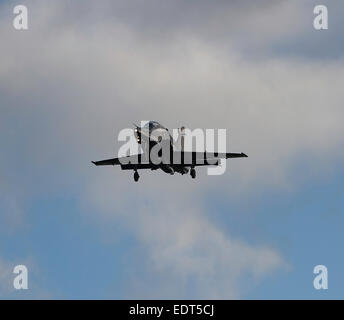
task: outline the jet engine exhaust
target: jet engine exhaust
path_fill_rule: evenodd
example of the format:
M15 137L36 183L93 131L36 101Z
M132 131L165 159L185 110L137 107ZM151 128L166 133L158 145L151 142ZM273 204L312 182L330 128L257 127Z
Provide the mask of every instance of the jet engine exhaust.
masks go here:
M171 166L167 165L162 165L161 168L163 171L169 174L174 175L175 171Z

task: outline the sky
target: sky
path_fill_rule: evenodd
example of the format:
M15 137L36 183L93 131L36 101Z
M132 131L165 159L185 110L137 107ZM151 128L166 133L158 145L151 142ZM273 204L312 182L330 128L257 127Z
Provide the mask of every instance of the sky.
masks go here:
M29 29L21 32L13 28L15 1L0 1L0 299L344 299L343 215L344 159L343 98L344 66L342 21L344 4L335 0L322 0L329 10L329 30L316 31L313 27L313 10L318 1L309 0L213 1L102 0L98 1L21 0L28 7ZM94 167L91 162L116 156L121 144L116 138L120 130L149 119L156 120L169 128L227 128L227 148L232 152L245 152L249 158L229 160L224 176L208 176L204 168L198 169L195 181L188 175L168 175L162 172L142 171L139 183L134 183L131 171L122 171L117 167ZM29 290L15 290L13 286L15 265L27 265L29 277ZM328 270L328 290L315 290L313 269L316 265L325 265Z

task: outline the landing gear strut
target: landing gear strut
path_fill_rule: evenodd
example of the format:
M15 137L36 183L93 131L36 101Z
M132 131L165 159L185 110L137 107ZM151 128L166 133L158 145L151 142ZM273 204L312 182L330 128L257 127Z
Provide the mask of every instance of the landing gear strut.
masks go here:
M191 176L194 180L196 177L196 170L193 168L191 168L190 173Z
M140 176L139 175L137 171L135 171L134 174L134 179L136 183L138 181Z

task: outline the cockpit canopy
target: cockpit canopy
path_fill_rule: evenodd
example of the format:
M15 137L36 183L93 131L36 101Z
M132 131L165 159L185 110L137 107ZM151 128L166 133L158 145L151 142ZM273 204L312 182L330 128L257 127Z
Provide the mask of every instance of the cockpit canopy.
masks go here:
M153 130L160 128L163 129L167 129L161 125L161 124L156 121L151 121L147 122L144 126L144 128L148 128L150 132Z

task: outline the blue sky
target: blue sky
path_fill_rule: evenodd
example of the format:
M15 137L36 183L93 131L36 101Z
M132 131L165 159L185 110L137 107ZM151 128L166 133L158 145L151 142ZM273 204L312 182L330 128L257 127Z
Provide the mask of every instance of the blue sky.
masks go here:
M303 191L286 197L281 194L274 194L273 201L267 194L251 203L259 214L252 214L252 208L241 208L221 198L209 196L213 201L207 201L212 207L210 211L215 222L226 231L240 238L244 238L253 244L258 241L262 243L271 243L284 253L286 260L293 266L286 272L276 272L263 282L252 287L248 282L246 290L249 292L243 297L251 299L304 299L343 299L342 288L344 284L342 273L344 261L340 253L343 236L340 231L343 220L341 213L343 199L341 191L343 172L336 177L317 183L306 184L302 187ZM99 229L90 223L80 219L83 214L73 198L73 195L56 197L52 196L42 197L33 200L29 207L30 225L28 229L12 235L1 234L2 253L17 265L32 255L39 264L39 273L35 274L30 291L43 290L54 293L51 298L80 298L84 299L95 298L123 298L122 294L127 284L125 280L128 270L132 269L132 254L141 250L134 236L122 231L118 226L111 225L112 232L116 234L116 240L113 244L104 240ZM313 267L318 264L325 264L329 271L329 289L317 291L313 287ZM35 293L13 292L7 298L35 297ZM140 272L140 267L136 267L135 272Z
M94 299L157 298L342 299L344 260L341 253L343 216L343 169L342 86L344 79L341 22L344 5L337 1L325 1L329 9L329 31L316 32L312 27L314 1L262 1L260 6L248 1L235 2L207 1L158 3L154 1L102 1L98 3L58 1L24 1L29 10L29 31L17 32L12 27L12 2L0 1L0 36L4 40L0 55L0 147L0 298ZM210 177L201 168L195 181L188 176L170 176L157 172L143 172L139 183L133 183L132 173L115 168L95 168L89 161L115 156L120 145L116 138L119 131L145 119L155 119L170 128L184 126L191 128L228 128L227 148L234 152L246 152L250 157L231 161L225 175ZM12 286L13 267L24 263L29 269L29 291L15 291ZM316 291L313 286L313 268L320 263L328 267L329 289Z

